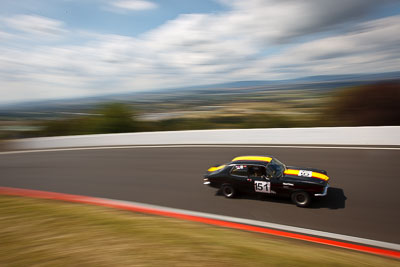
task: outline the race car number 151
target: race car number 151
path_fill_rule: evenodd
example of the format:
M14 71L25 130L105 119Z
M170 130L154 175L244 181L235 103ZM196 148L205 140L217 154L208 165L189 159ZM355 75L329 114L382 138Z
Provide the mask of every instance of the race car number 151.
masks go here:
M266 193L270 193L270 182L260 181L255 181L254 188L255 186L255 191L257 192Z

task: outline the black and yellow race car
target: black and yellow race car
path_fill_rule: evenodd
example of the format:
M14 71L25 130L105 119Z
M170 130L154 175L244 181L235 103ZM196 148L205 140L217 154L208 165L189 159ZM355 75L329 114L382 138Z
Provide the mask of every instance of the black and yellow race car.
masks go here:
M212 187L219 188L224 196L228 198L233 198L238 192L261 194L265 194L291 197L292 201L298 206L305 207L309 205L313 197L321 197L327 194L329 185L328 182L329 178L325 170L287 166L272 156L240 156L235 158L229 163L209 168L207 172L204 176L204 184Z

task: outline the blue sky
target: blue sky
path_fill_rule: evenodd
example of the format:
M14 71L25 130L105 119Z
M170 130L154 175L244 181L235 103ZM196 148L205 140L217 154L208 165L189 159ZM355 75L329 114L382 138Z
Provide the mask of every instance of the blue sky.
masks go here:
M62 21L71 29L91 31L98 33L109 34L117 34L133 36L143 33L161 25L167 21L176 18L179 14L198 13L206 13L219 12L224 10L224 6L213 0L191 1L174 0L158 1L147 1L155 4L152 6L135 9L116 7L112 5L112 2L134 2L132 1L111 1L87 0L83 1L75 0L36 0L34 1L8 1L8 3L2 3L1 15L6 17L10 14L22 14L37 15Z
M184 0L147 1L141 0L20 0L18 1L0 1L0 103L88 96L219 83L246 80L265 80L286 79L315 75L370 73L400 71L400 1L382 0L215 0L190 1Z

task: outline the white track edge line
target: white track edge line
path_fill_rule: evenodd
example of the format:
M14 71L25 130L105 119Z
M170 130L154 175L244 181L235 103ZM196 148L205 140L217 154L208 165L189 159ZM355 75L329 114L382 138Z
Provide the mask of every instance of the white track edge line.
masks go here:
M345 241L389 249L400 251L400 245L398 244L362 238L340 234L333 233L316 230L285 225L254 220L221 215L173 208L155 205L136 202L103 198L97 198L107 203L108 202L117 203L129 206L134 206L144 208L169 212L177 213L194 216L225 221L268 228L304 234Z
M129 145L125 146L109 146L87 147L61 148L41 149L24 150L14 151L6 151L0 152L0 155L15 154L32 153L49 152L66 151L89 150L95 150L118 149L122 149L145 148L194 148L201 147L210 148L214 147L239 148L295 148L304 149L336 149L359 150L400 150L400 147L369 147L347 146L296 146L274 145Z

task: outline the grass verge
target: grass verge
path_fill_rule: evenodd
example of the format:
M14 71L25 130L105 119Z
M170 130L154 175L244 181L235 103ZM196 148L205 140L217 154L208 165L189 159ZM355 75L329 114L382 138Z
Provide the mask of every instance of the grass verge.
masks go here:
M400 261L393 259L299 241L228 229L174 219L140 214L101 207L57 201L5 196L0 196L0 265L11 266L311 266L400 266Z

